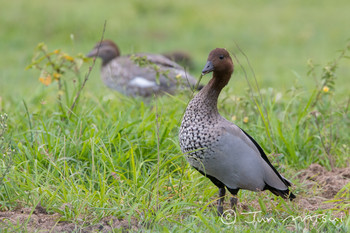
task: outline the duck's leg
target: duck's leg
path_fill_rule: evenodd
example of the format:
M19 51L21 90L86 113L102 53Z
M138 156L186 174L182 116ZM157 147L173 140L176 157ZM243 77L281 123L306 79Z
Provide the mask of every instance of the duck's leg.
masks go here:
M219 196L217 210L219 216L222 216L223 214L223 207L225 195L226 189L225 191L225 187L220 187L219 190Z
M222 216L223 212L223 206L226 189L225 191L225 185L220 181L214 177L209 175L208 175L202 171L194 167L198 171L203 175L209 178L219 189L219 197L218 201L217 212L219 216Z
M230 205L231 209L235 210L236 211L237 204L238 202L238 198L236 197L231 197L230 200Z
M237 205L238 201L237 194L239 190L240 189L232 189L228 188L229 192L234 196L230 198L230 201L231 209L236 210Z

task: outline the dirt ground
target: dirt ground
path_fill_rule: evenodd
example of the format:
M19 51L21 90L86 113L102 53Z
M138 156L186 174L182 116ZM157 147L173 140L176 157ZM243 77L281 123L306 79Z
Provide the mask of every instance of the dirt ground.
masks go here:
M32 208L24 208L13 211L4 212L0 212L0 228L8 228L10 229L21 225L17 223L25 223L27 220L28 222L26 230L29 232L84 232L110 232L114 229L129 230L138 230L138 225L135 219L128 222L128 220L119 219L115 217L111 216L101 219L99 223L94 224L84 223L82 222L77 224L75 223L63 221L59 222L60 214L48 214L39 204L35 209L31 216ZM15 232L20 232L25 229L24 227L17 229L11 229Z
M113 229L137 230L140 226L134 218L130 221L111 216L103 218L98 224L88 224L84 223L78 224L70 222L58 222L60 214L48 214L44 208L39 204L35 209L35 211L31 214L32 208L24 208L12 211L0 212L0 228L13 228L13 226L17 226L24 225L28 220L27 228L28 232L33 232L35 231L44 232L109 232ZM310 167L299 172L297 176L303 186L302 192L298 194L296 201L298 207L307 211L314 211L320 209L334 209L339 202L325 203L326 201L333 200L340 189L344 187L350 180L350 167L346 168L338 168L333 171L329 171L317 164L312 164ZM340 217L346 214L343 212L334 212L335 217ZM239 209L247 209L244 203L239 204ZM20 228L15 231L21 230Z
M304 186L306 191L305 198L303 197L298 199L299 205L303 208L307 210L312 211L319 209L327 209L334 208L340 202L327 203L323 203L326 201L333 200L338 192L348 183L350 182L350 167L344 168L337 168L333 171L328 171L323 167L317 164L312 164L309 168L302 171L298 176L301 182ZM346 214L344 213L337 213L338 217ZM343 200L349 203L350 200ZM348 215L350 210L348 208ZM347 192L350 192L348 189Z

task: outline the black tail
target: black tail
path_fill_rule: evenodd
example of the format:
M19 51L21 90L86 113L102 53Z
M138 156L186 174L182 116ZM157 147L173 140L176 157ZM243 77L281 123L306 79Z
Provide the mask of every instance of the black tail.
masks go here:
M270 191L277 196L280 196L285 199L289 199L291 201L297 197L288 189L284 190L279 190L270 186L271 185L265 184L264 190L268 190Z

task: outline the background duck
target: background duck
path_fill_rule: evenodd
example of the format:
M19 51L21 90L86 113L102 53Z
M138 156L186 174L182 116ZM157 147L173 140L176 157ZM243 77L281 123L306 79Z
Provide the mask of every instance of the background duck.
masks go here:
M163 55L169 59L187 68L194 68L194 64L190 54L184 51L178 50L174 50L176 51L173 51L161 54Z
M197 80L193 77L181 66L163 55L146 53L140 53L122 56L118 47L112 40L105 40L101 42L98 42L95 46L87 55L87 57L99 57L102 59L101 78L105 85L117 91L129 96L139 96L148 97L154 94L160 94L166 92L174 95L179 89L186 89L191 90L196 86Z

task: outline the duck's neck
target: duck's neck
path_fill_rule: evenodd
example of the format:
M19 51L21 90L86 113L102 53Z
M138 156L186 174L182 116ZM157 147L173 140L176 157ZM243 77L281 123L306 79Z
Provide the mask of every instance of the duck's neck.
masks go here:
M117 57L115 54L113 54L109 55L101 56L102 60L102 66L106 66L111 61Z
M213 77L212 78L206 86L200 91L196 97L200 99L201 99L202 105L205 105L205 108L210 109L212 113L213 112L218 112L217 108L217 104L218 98L222 90L227 84L230 78L231 74L221 74L213 73ZM219 78L215 77L220 77L220 80Z

